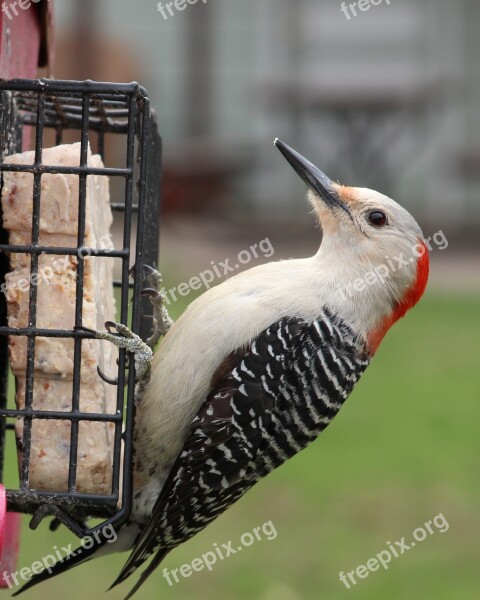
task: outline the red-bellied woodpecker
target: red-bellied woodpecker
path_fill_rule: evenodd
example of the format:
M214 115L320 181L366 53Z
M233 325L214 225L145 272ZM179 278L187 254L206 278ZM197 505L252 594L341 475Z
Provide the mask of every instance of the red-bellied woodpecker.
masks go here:
M252 487L260 479L311 443L337 414L392 324L417 303L424 291L428 277L429 261L421 230L411 215L390 198L368 189L337 185L305 158L277 139L275 144L309 188L309 198L324 231L319 250L312 258L274 262L259 266L235 276L198 297L172 327L152 359L150 379L138 403L135 427L135 464L133 508L130 521L109 550L134 548L115 583L123 581L154 554L153 559L128 597L130 597L170 550L195 535ZM89 558L94 551L52 567L53 575ZM49 576L40 573L26 587Z

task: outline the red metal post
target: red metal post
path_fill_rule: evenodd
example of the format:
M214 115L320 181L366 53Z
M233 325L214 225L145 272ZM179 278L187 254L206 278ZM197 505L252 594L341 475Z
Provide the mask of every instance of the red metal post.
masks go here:
M38 67L51 66L52 50L53 0L42 0L35 2L28 0L0 0L0 78L8 79L15 78L36 78ZM17 513L7 512L6 492L4 486L0 483L0 588L7 588L8 584L2 574L9 574L16 571L20 537L21 515Z

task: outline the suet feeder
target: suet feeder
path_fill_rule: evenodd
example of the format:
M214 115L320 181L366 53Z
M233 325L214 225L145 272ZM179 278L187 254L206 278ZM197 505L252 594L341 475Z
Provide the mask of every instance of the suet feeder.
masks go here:
M106 176L117 183L111 205L122 231L120 247L89 249L97 259L114 258L120 263L120 277L113 283L119 290L117 298L118 320L146 340L153 332L152 308L147 299L141 297L142 265L157 266L158 250L161 141L146 90L136 83L125 84L73 81L13 79L0 81L0 141L1 155L0 172L3 178L7 172L28 172L33 178L33 188L30 244L13 245L7 231L0 229L0 286L4 283L12 256L22 254L28 257L31 279L38 275L39 258L46 255L74 256L76 261L75 327L67 329L37 327L36 318L39 309L36 285L30 285L28 300L28 322L26 327L8 326L6 294L0 294L0 472L2 482L5 462L16 463L13 452L5 452L6 443L20 417L23 421L18 487L5 489L8 511L32 514L30 525L34 529L44 517L53 516L56 524L62 522L80 538L108 524L117 528L128 519L131 508L132 478L132 446L135 376L124 350L119 352L116 395L116 410L110 414L82 412L80 403L81 379L79 373L82 343L90 335L81 329L83 297L85 242L86 180L91 175ZM70 406L65 410L49 410L33 408L35 377L35 345L38 337L70 339L73 346L73 379ZM77 244L72 247L50 246L39 242L43 176L62 173L78 177L78 227ZM41 418L69 422L68 481L65 491L58 492L33 489L30 484L32 426ZM113 437L110 492L104 495L79 492L76 484L78 463L79 431L85 422L112 423ZM15 337L23 338L26 348L24 408L20 408L9 401L9 341ZM54 166L42 163L45 140L52 140L52 146L61 144L73 137L80 143L80 160L78 166ZM86 160L88 145L109 165L108 151L115 149L115 165L94 168ZM29 150L30 139L34 158L31 164L8 164L4 157ZM90 527L85 521L91 516L102 521Z

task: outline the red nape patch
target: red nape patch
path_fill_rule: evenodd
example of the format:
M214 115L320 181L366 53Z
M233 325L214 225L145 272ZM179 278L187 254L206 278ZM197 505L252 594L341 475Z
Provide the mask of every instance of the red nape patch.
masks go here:
M423 241L419 241L419 246L423 247L423 254L418 258L416 278L413 284L407 291L404 297L394 308L391 314L385 318L381 325L369 334L367 342L371 355L375 353L383 338L392 325L406 314L419 301L423 294L427 284L429 273L429 260L428 249Z

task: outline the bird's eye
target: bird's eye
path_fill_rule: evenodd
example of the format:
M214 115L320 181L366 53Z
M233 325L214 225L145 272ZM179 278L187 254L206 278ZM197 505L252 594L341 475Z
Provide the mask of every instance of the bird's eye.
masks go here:
M383 227L388 224L388 220L386 214L381 211L377 210L369 212L367 218L369 223L374 226L377 227Z

